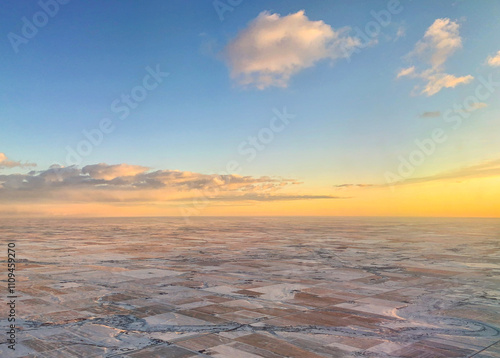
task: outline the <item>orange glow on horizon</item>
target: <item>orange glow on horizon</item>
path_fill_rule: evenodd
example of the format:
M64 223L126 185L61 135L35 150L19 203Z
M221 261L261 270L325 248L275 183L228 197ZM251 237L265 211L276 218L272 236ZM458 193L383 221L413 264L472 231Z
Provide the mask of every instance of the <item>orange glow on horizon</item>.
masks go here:
M184 202L118 203L96 203L90 202L22 204L5 205L0 207L0 216L5 217L17 216L22 217L28 216L107 217L134 216L185 216L186 212L190 216L418 216L441 217L500 217L500 177L473 179L461 182L444 181L395 186L392 191L390 187L360 188L339 191L333 195L350 197L345 199L324 199L273 201L264 202L252 201L211 202L206 206L195 206L189 201Z

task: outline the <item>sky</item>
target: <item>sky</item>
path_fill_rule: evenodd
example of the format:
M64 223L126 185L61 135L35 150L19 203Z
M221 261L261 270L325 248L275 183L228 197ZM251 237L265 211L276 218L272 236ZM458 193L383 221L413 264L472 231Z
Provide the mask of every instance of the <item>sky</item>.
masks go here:
M219 0L137 1L57 0L23 1L5 0L0 11L0 161L0 216L155 216L246 215L409 216L500 217L500 3L491 1L301 1Z

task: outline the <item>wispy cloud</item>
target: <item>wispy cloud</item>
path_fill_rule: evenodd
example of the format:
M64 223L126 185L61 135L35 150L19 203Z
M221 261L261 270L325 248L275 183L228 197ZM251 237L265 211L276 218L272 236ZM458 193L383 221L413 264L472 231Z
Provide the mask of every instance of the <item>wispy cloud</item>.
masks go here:
M401 38L406 36L406 28L402 25L398 27L396 34L395 41Z
M462 40L459 34L459 24L447 18L443 18L441 19L436 19L432 25L427 30L424 36L416 45L412 53L411 54L421 57L427 62L431 64L432 68L436 69L441 68L448 59L454 52L462 47Z
M17 167L22 168L36 167L36 163L22 163L18 161L10 161L4 153L0 153L0 169L3 168L13 168Z
M484 108L488 106L488 104L483 102L475 102L470 105L468 111L474 111L478 109Z
M277 201L306 200L329 199L348 199L348 197L335 196L331 195L297 195L275 194L259 194L252 193L239 196L225 196L219 197L217 196L205 198L200 199L207 199L211 201ZM198 198L192 198L196 200Z
M446 171L429 176L405 179L394 183L374 184L349 184L351 183L336 185L334 187L342 188L365 187L371 187L375 188L397 186L415 184L438 181L458 181L470 179L475 179L491 177L500 177L500 159L495 159L469 166Z
M260 14L226 46L224 54L231 71L231 77L243 86L253 86L259 89L263 89L272 86L283 87L287 86L291 76L323 59L335 60L341 58L347 58L354 48L360 45L360 39L348 35L348 27L336 30L322 21L310 21L302 9L296 13L283 16L265 11Z
M358 188L371 187L375 185L371 184L355 184L347 183L349 184L345 184L333 185L333 187L338 189L351 188Z
M398 78L406 76L413 76L415 73L415 66L412 66L404 69L402 69L398 72L397 77Z
M490 55L487 59L488 66L489 65L493 67L497 67L500 66L500 51L498 51L495 55L491 56Z
M444 88L453 88L459 85L468 83L473 80L473 76L469 75L459 77L444 72L444 66L446 62L458 49L462 48L462 39L459 33L459 24L447 18L436 19L432 25L428 28L423 38L416 44L414 49L406 57L411 59L415 58L421 60L426 67L418 72L415 66L410 67L399 71L397 78L405 77L422 79L426 82L423 88L417 86L415 90L428 96L432 96L440 91Z
M437 93L444 88L453 88L461 84L467 84L473 80L473 76L469 75L465 76L457 77L456 76L444 73L427 73L423 72L422 77L428 81L421 93L431 96Z
M434 118L442 116L440 111L425 111L427 112L423 112L420 116L422 118Z
M474 179L500 176L500 159L496 159L473 165L439 173L429 176L404 180L397 184L411 184L444 180L459 180Z

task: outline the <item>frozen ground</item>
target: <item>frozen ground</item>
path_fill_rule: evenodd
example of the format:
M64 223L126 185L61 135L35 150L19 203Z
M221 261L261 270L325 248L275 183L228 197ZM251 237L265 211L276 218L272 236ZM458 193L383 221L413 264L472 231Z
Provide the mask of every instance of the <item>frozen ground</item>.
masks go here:
M0 220L3 266L6 273L7 242L16 242L17 274L16 324L19 328L15 352L6 345L8 308L1 309L0 357L227 357L231 358L326 357L500 357L500 219L364 219L330 218L199 218L187 223L181 218L121 219L52 219ZM6 277L4 273L2 291L6 292Z

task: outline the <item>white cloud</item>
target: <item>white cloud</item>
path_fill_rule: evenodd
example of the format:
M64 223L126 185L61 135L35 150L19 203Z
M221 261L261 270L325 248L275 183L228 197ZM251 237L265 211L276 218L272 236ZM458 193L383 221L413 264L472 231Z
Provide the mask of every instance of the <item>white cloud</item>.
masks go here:
M410 76L414 75L415 71L415 66L411 66L411 67L400 70L401 71L397 74L397 78L403 77L406 76Z
M395 40L397 40L405 36L406 34L406 30L404 26L400 26L397 31L396 35Z
M34 167L37 165L34 163L23 163L16 161L10 161L4 153L0 153L0 169L3 168L11 168L18 167L23 168Z
M444 72L444 66L446 62L454 52L462 47L462 39L459 34L459 24L447 18L437 19L427 30L424 36L415 46L414 50L409 53L407 57L420 59L426 67L422 71L417 71L415 66L410 67L402 70L397 74L397 78L407 76L411 78L419 78L425 81L423 88L418 86L416 88L420 93L429 96L436 94L444 88L453 88L461 84L466 84L472 81L474 77L470 75L462 76L458 77Z
M260 14L225 47L225 58L230 68L232 78L243 86L253 86L262 89L272 86L283 87L287 86L291 76L323 59L332 59L347 58L354 48L360 45L360 39L347 36L348 28L336 30L322 21L312 21L308 19L303 10L296 13L282 16L265 11Z
M437 69L444 65L447 59L458 49L462 47L462 41L459 32L459 27L458 23L454 22L447 18L442 19L436 19L434 23L428 28L422 40L417 43L413 52L413 54L421 57L435 69Z
M466 84L473 80L474 77L470 75L459 77L452 75L444 73L434 73L432 74L424 75L423 79L424 78L428 81L424 88L421 92L430 96L434 95L444 88L453 88L460 84Z
M500 66L500 51L499 51L493 56L489 56L487 59L488 66L489 65L493 67L497 67Z

